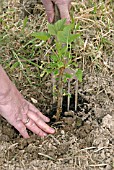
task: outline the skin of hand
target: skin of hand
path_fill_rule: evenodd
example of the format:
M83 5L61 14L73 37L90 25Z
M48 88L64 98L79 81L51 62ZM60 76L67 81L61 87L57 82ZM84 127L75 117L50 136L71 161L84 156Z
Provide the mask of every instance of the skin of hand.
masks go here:
M7 121L17 129L24 138L29 138L29 136L27 130L28 129L39 136L43 137L47 135L48 134L52 134L56 131L54 129L47 125L47 123L51 120L45 116L33 105L24 99L24 98L17 89L13 83L12 83L3 69L1 65L0 68L0 115L4 117ZM29 122L25 124L25 121L26 123L29 117Z
M57 5L60 12L61 18L66 18L66 22L69 23L70 23L70 17L69 10L71 6L71 1L73 0L42 0L42 2L45 8L47 16L49 22L52 23L54 19L54 10L53 3L55 3Z

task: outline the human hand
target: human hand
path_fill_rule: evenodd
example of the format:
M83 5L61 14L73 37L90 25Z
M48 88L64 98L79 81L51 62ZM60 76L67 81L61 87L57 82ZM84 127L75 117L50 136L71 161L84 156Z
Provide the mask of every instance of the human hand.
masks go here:
M54 133L54 129L50 127L45 123L48 123L50 121L49 118L48 118L41 113L36 107L24 99L23 98L19 92L17 91L16 93L12 93L8 100L5 100L0 103L0 111L2 116L12 125L17 129L24 138L29 138L29 136L27 130L27 129L31 130L31 131L39 136L43 137L50 133L52 134ZM16 96L13 96L14 95Z
M5 100L0 103L0 112L3 117L12 125L17 129L24 138L29 138L29 136L27 130L28 129L32 131L34 133L41 137L48 136L46 135L50 133L53 134L55 130L46 124L47 123L51 120L45 116L33 105L24 99L23 98L19 92L17 91L16 93L12 93L8 100ZM13 96L14 95L16 96Z
M32 131L34 133L42 137L47 135L48 134L52 134L55 132L54 129L47 125L47 123L51 120L45 116L33 105L29 102L24 99L17 89L9 79L4 70L0 67L0 107L0 114L12 125L17 129L24 138L29 138L29 136L27 130L28 129Z
M53 3L55 3L57 5L60 12L61 19L64 18L66 18L66 22L69 23L70 21L70 17L69 10L71 5L71 1L73 0L42 0L42 2L46 10L47 17L49 22L52 23L54 19L54 10Z

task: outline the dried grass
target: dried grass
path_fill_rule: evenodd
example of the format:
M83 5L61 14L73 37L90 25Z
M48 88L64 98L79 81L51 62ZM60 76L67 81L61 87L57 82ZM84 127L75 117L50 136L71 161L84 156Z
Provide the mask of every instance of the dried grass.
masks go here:
M35 6L36 9L39 8L39 15L29 15L27 25L22 33L23 23L23 19L20 18L21 11L19 7L19 0L13 0L8 2L8 9L2 12L0 21L2 21L0 27L0 64L2 64L7 71L12 80L14 81L19 89L24 89L26 85L26 90L22 90L27 96L29 99L29 94L27 94L30 87L32 92L38 89L39 83L45 83L45 76L41 82L40 79L40 72L37 63L41 61L41 60L46 61L50 54L50 47L48 43L44 45L37 41L36 44L31 43L31 36L30 36L33 31L42 31L47 29L47 22L45 14L44 9L41 4ZM78 0L72 3L72 8L71 13L73 16L75 21L80 28L76 31L73 32L80 32L82 37L82 38L73 45L72 53L76 56L75 60L79 63L79 66L83 68L83 71L87 73L96 72L101 72L104 74L108 73L114 76L114 18L113 9L114 5L113 1L109 0L105 1L100 0L100 1L95 0L93 1L81 1L80 3ZM23 152L20 158L20 162L16 162L14 158L9 162L8 153L8 148L16 147L15 143L10 145L10 142L7 147L3 145L4 149L2 147L1 151L5 150L4 154L1 167L3 169L14 169L18 170L25 169L42 170L46 169L50 170L52 169L58 170L62 169L67 170L101 170L114 168L114 167L111 167L113 160L110 165L110 160L104 161L108 154L109 158L113 156L109 155L113 153L113 147L110 143L110 148L107 144L107 140L109 141L111 137L106 139L104 135L106 130L103 126L101 129L96 129L89 135L93 135L93 146L81 149L79 147L81 140L77 139L76 135L71 135L67 134L63 135L59 135L55 137L49 137L43 141L46 143L40 147L48 147L55 144L55 149L59 149L59 145L68 145L68 150L64 153L62 157L57 158L46 154L42 152L39 152L39 155L47 158L42 160L34 160L29 163L29 158L23 157ZM100 135L104 141L100 142ZM13 51L15 52L18 57L14 55ZM66 141L59 141L63 138ZM52 159L57 160L53 163ZM107 134L110 134L107 129ZM28 86L28 80L30 84ZM103 146L100 145L102 142ZM54 151L54 152L56 156L56 152ZM20 81L19 83L18 78Z

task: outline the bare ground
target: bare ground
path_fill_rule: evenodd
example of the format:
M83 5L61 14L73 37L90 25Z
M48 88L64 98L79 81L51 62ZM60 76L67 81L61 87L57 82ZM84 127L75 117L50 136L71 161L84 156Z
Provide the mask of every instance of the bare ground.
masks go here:
M82 34L84 42L74 45L73 53L75 54L80 67L83 67L84 75L83 82L79 85L79 89L78 112L73 115L67 116L63 115L59 122L55 122L51 118L51 125L56 129L56 133L54 135L50 135L42 139L30 133L31 138L27 140L23 139L16 130L12 127L2 118L0 119L1 123L0 128L0 169L3 170L60 170L110 170L114 169L114 93L114 49L112 45L114 41L113 32L114 30L112 25L111 1L98 3L97 8L98 9L97 14L93 14L92 4L81 3L81 1L77 7L78 2L76 1L73 5L74 14L76 23L80 22L81 27L80 31ZM41 47L40 52L35 49L35 55L31 59L29 54L32 53L33 44L28 46L26 45L29 40L28 36L31 32L31 30L39 29L41 30L46 28L46 20L42 8L40 8L40 13L39 18L30 16L30 28L26 28L25 33L25 40L21 35L20 30L21 24L17 23L17 18L15 17L9 18L8 12L1 16L5 19L1 27L1 33L5 32L9 39L14 41L9 44L8 39L2 41L0 62L4 67L12 80L21 92L27 99L35 104L45 114L52 118L54 113L52 111L52 104L51 85L49 77L45 77L39 80L37 67L29 62L30 60L36 64L43 59L45 60L45 56L50 54L50 52L46 46ZM19 61L24 65L24 71L18 63L15 68L14 64L17 62L17 58L12 55L12 48L20 56ZM11 24L14 19L14 23L7 28L5 24ZM27 61L21 58L21 55L26 56ZM110 26L107 26L108 18L110 22ZM105 42L100 40L100 34ZM15 10L12 15L16 16ZM31 83L28 83L28 78L30 79ZM22 48L25 44L26 48ZM17 51L19 47L21 50ZM41 23L41 18L43 18Z

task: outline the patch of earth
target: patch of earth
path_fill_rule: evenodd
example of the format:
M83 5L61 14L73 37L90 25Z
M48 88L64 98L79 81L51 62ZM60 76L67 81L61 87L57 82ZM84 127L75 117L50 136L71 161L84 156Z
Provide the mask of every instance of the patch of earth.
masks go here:
M37 136L30 133L31 138L26 140L22 138L16 130L11 126L2 118L0 120L0 169L3 170L53 170L96 170L110 170L114 169L114 105L114 73L113 75L114 61L112 56L112 62L111 59L105 62L107 68L112 70L111 74L95 73L88 72L86 71L83 82L79 88L79 95L78 112L74 114L64 113L59 122L54 122L52 118L51 125L56 129L56 133L53 135L49 135L42 139ZM45 114L53 117L52 108L51 84L48 79L44 77L42 81L42 87L37 88L35 87L29 87L25 80L18 82L17 85L18 88L27 99L32 102ZM22 0L21 2L25 3L27 11L29 12L29 1L34 4L37 0L30 1ZM26 10L22 9L23 13L22 15L26 15ZM37 8L42 15L43 9ZM18 70L16 74L18 80ZM10 1L11 5L14 0ZM6 10L6 7L3 9ZM30 9L30 11L34 9ZM92 32L93 34L93 27Z
M114 125L114 109L113 105L114 95L114 83L113 76L109 75L105 75L99 74L99 76L94 74L93 75L88 73L84 78L84 83L80 86L79 90L79 94L78 113L69 112L71 113L64 112L66 113L61 118L59 122L54 122L52 118L51 126L52 126L56 129L56 133L53 135L49 135L45 138L40 138L30 132L31 138L26 140L21 137L15 129L8 124L5 120L1 118L0 135L0 169L19 170L23 169L34 170L58 170L62 169L67 170L94 170L112 170L114 162L113 157L114 145L113 141L114 131L113 133ZM36 107L39 103L40 104L42 111L48 115L51 111L51 107L48 107L50 102L52 104L51 97L49 99L50 86L47 88L45 88L46 84L42 90L41 88L43 94L45 94L45 97L39 96L35 91L34 93L30 92L29 95L37 101ZM45 103L45 107L43 107L42 103ZM47 96L49 101L46 103ZM43 101L40 101L42 97Z

